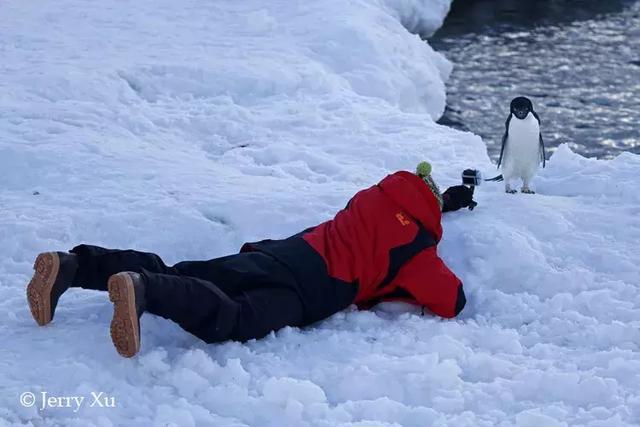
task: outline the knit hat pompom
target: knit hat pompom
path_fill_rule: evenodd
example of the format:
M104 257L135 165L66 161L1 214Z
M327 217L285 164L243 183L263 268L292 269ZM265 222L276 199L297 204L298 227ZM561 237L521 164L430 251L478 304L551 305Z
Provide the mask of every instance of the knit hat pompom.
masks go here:
M425 161L421 161L417 166L416 170L416 174L421 177L424 177L430 175L432 170L432 167L430 163Z
M439 204L441 211L443 206L443 199L440 191L437 185L431 177L432 167L430 163L425 161L422 161L417 165L416 170L416 175L423 179L423 180L427 185L430 189L437 200Z

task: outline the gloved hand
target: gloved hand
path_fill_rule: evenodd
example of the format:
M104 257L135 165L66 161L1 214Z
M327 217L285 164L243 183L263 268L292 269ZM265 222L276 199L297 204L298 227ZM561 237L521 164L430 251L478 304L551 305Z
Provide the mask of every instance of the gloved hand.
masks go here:
M454 211L459 209L463 207L468 207L473 201L473 189L463 185L456 185L448 188L443 194L443 212Z

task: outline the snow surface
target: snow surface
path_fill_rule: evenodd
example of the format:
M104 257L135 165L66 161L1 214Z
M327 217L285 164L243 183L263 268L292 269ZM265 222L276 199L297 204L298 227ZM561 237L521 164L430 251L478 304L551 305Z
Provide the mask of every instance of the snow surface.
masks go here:
M25 288L37 252L65 249L82 242L158 252L168 263L219 256L237 251L242 242L268 237L283 237L331 217L356 192L398 169L413 169L420 159L430 160L441 187L457 184L462 168L474 166L491 175L494 171L481 138L434 124L444 107L444 82L452 65L411 32L429 34L440 24L449 4L441 0L244 1L230 2L147 0L107 2L60 0L54 2L9 0L0 5L0 375L0 425L69 426L445 426L636 426L640 419L639 179L640 157L626 153L611 161L585 159L561 146L534 183L537 195L505 195L501 184L478 188L476 210L447 214L440 254L465 282L469 303L459 319L449 321L419 314L408 306L386 304L370 312L346 311L306 329L287 328L257 342L206 345L165 320L146 315L142 319L142 350L132 361L116 355L107 331L112 310L104 293L74 289L62 297L53 323L37 328L26 305ZM82 407L38 409L41 391L55 397L86 396ZM90 407L91 391L115 398L116 408ZM36 392L36 407L23 407L18 400L23 392Z

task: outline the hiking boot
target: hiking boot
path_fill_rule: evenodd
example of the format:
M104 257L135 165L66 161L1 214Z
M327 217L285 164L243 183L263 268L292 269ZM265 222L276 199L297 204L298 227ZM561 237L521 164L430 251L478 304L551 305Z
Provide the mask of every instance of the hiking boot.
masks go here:
M27 298L32 315L36 322L41 326L48 324L53 318L58 301L60 297L73 283L78 266L77 255L61 252L46 252L38 255L34 264L34 268L35 272L27 287Z
M140 274L132 272L121 272L111 276L108 281L108 287L109 297L114 305L114 312L110 329L112 341L118 353L124 357L132 357L137 354L140 348L140 328L139 319L145 308L145 286L143 278Z

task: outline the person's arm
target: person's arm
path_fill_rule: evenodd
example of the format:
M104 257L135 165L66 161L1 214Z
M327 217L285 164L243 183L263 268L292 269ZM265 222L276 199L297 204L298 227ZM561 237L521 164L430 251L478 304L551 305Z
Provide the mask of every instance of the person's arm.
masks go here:
M468 207L473 200L473 189L463 185L456 185L448 188L443 194L443 206L442 213L446 212L455 211L464 207Z
M425 306L428 310L441 317L450 318L457 316L462 310L466 303L466 299L461 281L444 263L441 258L437 255L436 248L432 247L422 251L402 267L394 281L398 287L407 291L413 298L417 304Z

